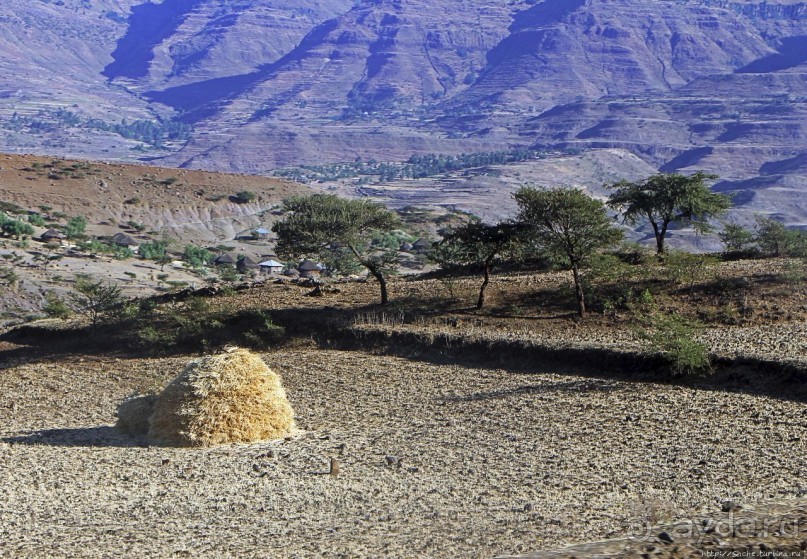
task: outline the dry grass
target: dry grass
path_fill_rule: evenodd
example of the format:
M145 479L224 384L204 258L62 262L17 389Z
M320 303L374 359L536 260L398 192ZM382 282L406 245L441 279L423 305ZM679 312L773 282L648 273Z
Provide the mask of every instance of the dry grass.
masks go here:
M138 395L128 398L121 403L116 412L117 417L116 428L126 434L134 436L144 436L148 434L150 426L149 420L154 410L158 397L154 394L148 395Z
M260 357L244 349L232 348L222 353L191 362L179 376L166 387L160 395L150 420L149 439L155 443L173 446L196 446L205 447L229 443L243 443L280 438L290 434L294 426L294 413L288 401L279 376L270 369Z

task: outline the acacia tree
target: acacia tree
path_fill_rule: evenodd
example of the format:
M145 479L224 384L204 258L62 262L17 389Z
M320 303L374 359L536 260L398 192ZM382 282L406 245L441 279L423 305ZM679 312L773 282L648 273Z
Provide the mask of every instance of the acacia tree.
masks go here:
M86 276L77 276L73 287L75 291L69 295L77 311L90 319L92 330L95 331L101 317L119 305L123 300L121 289L116 285L99 280L93 280Z
M723 229L718 235L721 241L724 245L727 251L737 252L749 250L753 245L756 239L753 232L738 224L730 223L723 224Z
M466 224L445 235L437 248L436 253L433 257L442 264L480 265L483 273L483 282L480 287L476 308L480 310L484 306L486 289L490 282L490 275L497 260L508 253L512 254L519 248L518 228L517 224L504 222L493 225L475 221Z
M723 215L732 205L730 196L712 192L704 181L716 179L718 175L708 174L700 171L689 176L678 174L657 174L638 182L622 181L605 186L615 192L609 197L608 205L623 212L625 223L636 224L645 219L652 225L657 247L657 254L662 255L665 249L665 239L670 223L677 222L691 224L697 233L705 233L711 229L708 220Z
M356 262L367 269L372 276L379 282L382 306L388 302L386 275L397 261L397 253L393 250L372 245L371 240L379 233L394 229L400 224L397 216L381 204L366 200L345 199L334 195L315 194L290 198L284 201L283 209L290 214L282 221L275 224L272 229L278 236L277 251L282 257L291 259L310 257L327 260L334 266L347 268ZM341 257L334 260L335 253Z
M623 232L614 226L608 215L604 204L578 189L560 189L541 190L529 187L522 187L514 196L519 207L518 220L534 239L537 245L549 255L561 258L573 272L578 313L581 318L586 314L585 296L580 275L580 266L599 250L613 246L623 238Z
M757 216L756 225L756 240L761 250L765 253L770 254L776 257L785 256L804 256L807 251L807 234L800 230L787 228L785 224L771 217Z

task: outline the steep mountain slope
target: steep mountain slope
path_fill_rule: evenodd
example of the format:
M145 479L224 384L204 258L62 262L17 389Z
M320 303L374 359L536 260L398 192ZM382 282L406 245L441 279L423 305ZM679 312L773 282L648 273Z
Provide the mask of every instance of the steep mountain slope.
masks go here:
M107 87L99 75L119 34L124 27L124 15L138 0L101 0L90 3L77 0L67 0L60 2L3 2L0 6L0 96L2 112L32 110L48 106L68 107L76 104L93 116L101 116L117 105L120 111L136 115L145 110L146 105L126 94Z
M485 54L503 37L513 6L484 7L482 2L460 2L455 0L435 6L423 1L363 2L342 16L320 24L280 60L263 65L255 72L147 93L152 100L174 107L184 119L198 123L200 134L171 163L206 167L225 164L235 159L248 170L258 171L291 163L312 163L364 157L405 158L417 151L455 151L459 149L483 149L485 142L465 142L456 147L445 141L445 132L419 126L420 116L435 102L467 87L475 72L484 65ZM238 153L260 154L251 166ZM465 12L481 16L456 18L456 14Z
M708 169L722 175L721 189L736 191L747 213L777 213L793 224L807 224L804 166L783 164L807 154L807 2L792 0L511 0L505 4L474 0L329 0L322 2L279 0L109 0L24 3L12 0L0 8L0 69L0 149L119 159L156 159L166 165L259 173L283 166L363 159L400 160L425 152L454 153L528 147L551 150L623 149L640 156L655 168L666 171Z

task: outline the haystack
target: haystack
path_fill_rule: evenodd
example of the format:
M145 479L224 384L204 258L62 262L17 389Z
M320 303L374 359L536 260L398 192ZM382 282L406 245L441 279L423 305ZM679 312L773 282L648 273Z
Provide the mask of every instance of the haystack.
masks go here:
M279 378L258 356L244 349L235 348L190 363L180 375L166 387L160 395L150 420L149 438L152 443L176 446L209 446L228 443L244 443L284 437L290 434L294 426L293 412Z
M144 436L148 434L150 426L150 419L157 401L157 395L140 395L128 398L117 408L117 418L116 427L122 432L134 436Z

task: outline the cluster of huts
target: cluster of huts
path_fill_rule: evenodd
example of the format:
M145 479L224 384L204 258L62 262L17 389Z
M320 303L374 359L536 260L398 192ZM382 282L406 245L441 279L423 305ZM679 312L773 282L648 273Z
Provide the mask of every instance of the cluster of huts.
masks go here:
M311 278L318 278L322 273L324 269L323 265L312 260L305 260L295 268L289 267L271 256L267 257L259 262L246 255L236 259L231 253L222 253L212 263L217 266L234 266L241 274L251 274L276 275L281 274L292 277Z
M420 238L413 243L405 242L400 245L399 250L401 252L413 253L418 254L423 254L429 251L432 246L432 242L422 238Z
M265 256L266 260L257 261L247 256L237 258L229 253L222 253L212 263L217 266L233 266L242 274L284 275L292 277L315 279L321 275L324 269L323 265L312 260L304 260L295 268L287 267L273 255ZM399 247L399 251L414 254L424 254L431 248L432 242L422 238L412 243L405 242ZM138 250L140 242L126 233L120 232L111 237L110 241L117 246L128 248L134 252ZM47 243L64 243L67 239L63 232L52 228L44 232L40 237L41 241ZM254 231L255 237L264 238L269 234L269 230L261 228ZM178 261L173 264L177 267L183 267L182 263Z
M111 237L110 241L115 245L128 248L136 252L140 244L136 239L124 233L120 232ZM50 228L40 235L40 240L45 243L62 243L66 241L66 236L63 232L53 228Z

